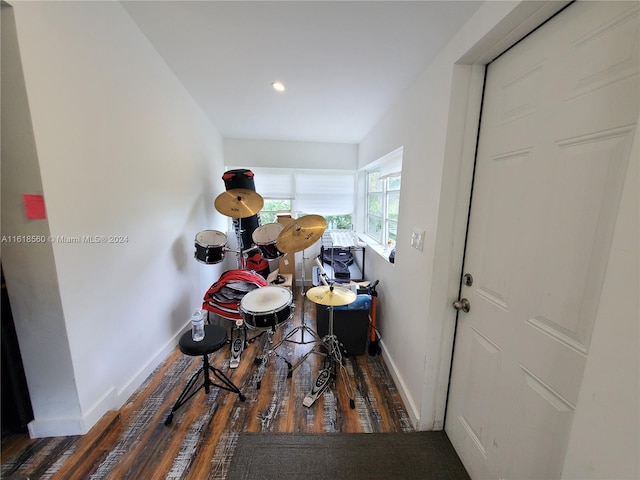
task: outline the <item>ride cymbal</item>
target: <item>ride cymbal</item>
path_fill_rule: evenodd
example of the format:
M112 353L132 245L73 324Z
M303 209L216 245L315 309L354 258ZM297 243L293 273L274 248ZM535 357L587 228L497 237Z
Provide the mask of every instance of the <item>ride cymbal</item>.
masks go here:
M258 213L262 208L264 204L264 198L255 191L239 188L237 189L231 189L224 192L217 197L214 202L215 208L223 215L235 218L244 218L252 216Z
M280 252L289 253L293 253L304 250L312 245L321 238L326 228L326 221L321 215L307 215L294 220L282 230L278 236L276 243L277 248Z
M356 293L349 289L334 285L326 286L328 285L323 285L310 288L306 294L307 298L317 304L328 306L340 306L347 305L354 302L357 296Z

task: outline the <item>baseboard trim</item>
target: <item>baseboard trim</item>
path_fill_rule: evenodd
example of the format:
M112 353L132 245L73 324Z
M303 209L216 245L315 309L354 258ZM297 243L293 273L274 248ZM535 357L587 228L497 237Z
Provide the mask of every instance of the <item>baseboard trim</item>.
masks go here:
M81 418L56 418L58 419L38 420L33 420L27 425L30 438L34 439L39 438L64 436L81 435L86 433L84 422Z
M394 361L388 354L384 344L384 341L380 340L382 355L391 375L404 402L411 421L414 428L418 430L420 419L419 410L412 397L408 392L404 381L401 375L399 374Z
M115 386L111 386L98 401L79 417L44 419L34 419L27 425L30 438L38 438L81 435L86 434L108 412L119 409L169 355L176 346L181 335L190 328L189 321L162 347L158 350L144 366L135 373L122 389L117 391Z
M114 408L120 408L129 398L144 382L163 361L165 360L178 344L180 338L190 327L189 320L163 347L159 349L153 357L140 369L136 373L123 388L119 390L117 395L118 399L118 405Z

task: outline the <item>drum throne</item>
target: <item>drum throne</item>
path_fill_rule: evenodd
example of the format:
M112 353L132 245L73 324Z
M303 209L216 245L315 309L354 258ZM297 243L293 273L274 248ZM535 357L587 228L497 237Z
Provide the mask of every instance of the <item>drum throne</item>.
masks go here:
M237 394L240 401L245 401L245 397L237 386L220 370L209 363L209 355L223 348L227 343L227 333L224 327L217 325L205 325L205 336L203 340L198 342L193 341L192 337L191 330L184 333L179 340L179 347L182 353L191 356L202 356L203 364L196 373L191 376L182 392L175 403L165 421L165 425L171 425L174 413L201 389L204 388L206 393L209 394L211 386L220 388ZM218 379L218 384L211 380L210 372ZM202 374L203 380L198 386L198 380Z

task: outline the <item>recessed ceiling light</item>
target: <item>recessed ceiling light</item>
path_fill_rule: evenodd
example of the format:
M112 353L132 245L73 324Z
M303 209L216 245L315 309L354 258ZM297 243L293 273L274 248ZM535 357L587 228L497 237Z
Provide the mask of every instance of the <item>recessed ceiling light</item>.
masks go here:
M277 91L278 92L283 92L285 91L285 87L283 83L280 81L275 81L271 84L273 88L273 89Z

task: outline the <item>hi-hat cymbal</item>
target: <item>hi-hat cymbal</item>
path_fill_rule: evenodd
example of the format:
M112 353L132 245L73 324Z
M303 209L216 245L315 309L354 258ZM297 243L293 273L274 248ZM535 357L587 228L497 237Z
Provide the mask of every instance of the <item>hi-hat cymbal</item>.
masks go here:
M251 190L239 188L240 189L231 189L224 192L217 197L214 202L214 206L221 214L235 218L245 218L257 214L262 208L264 204L264 198L256 192Z
M317 304L329 306L338 306L347 305L355 301L357 296L356 293L349 289L334 285L329 286L325 285L310 288L307 292L306 295L310 300Z
M278 236L276 243L277 248L280 252L287 253L293 253L304 250L312 245L321 238L326 228L326 221L321 215L306 215L294 220L282 230Z

